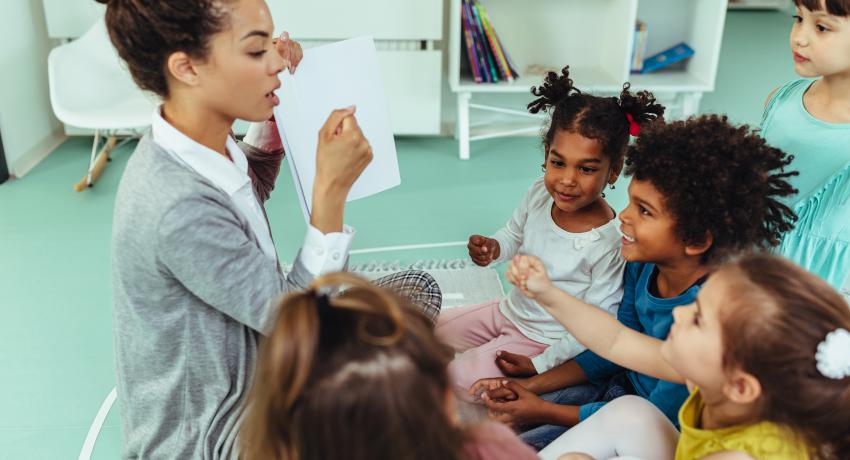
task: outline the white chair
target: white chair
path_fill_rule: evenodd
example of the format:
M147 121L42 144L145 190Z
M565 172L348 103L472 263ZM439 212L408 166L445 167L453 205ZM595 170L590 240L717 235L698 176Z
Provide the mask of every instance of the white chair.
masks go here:
M139 136L150 123L151 116L158 103L157 98L139 89L136 85L110 41L102 15L85 34L72 42L58 46L51 51L48 58L49 89L52 107L58 119L69 126L95 131L88 172L82 180L73 187L80 192L95 183L105 167L111 151L125 142ZM117 137L126 137L119 145ZM103 140L102 150L97 154Z

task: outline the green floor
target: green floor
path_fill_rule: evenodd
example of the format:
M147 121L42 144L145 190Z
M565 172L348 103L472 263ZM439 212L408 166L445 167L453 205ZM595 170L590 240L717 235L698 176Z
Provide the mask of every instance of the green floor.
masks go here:
M98 186L79 195L70 188L79 179L88 162L90 139L76 138L68 141L23 179L0 185L0 288L3 314L8 318L0 324L0 368L4 375L0 387L0 458L76 458L101 402L115 385L112 350L109 242L114 192L132 147L119 151ZM412 138L397 142L403 185L386 193L349 204L346 221L358 230L353 249L466 240L470 233L490 233L504 223L532 180L539 176L540 148L536 138L514 138L474 143L470 162L456 159L457 142L443 138ZM717 83L717 92L704 96L702 110L727 113L738 122L758 123L764 98L772 88L793 77L786 37L791 21L786 13L735 12L729 15ZM303 236L305 225L292 193L292 184L285 170L267 207L281 259L291 260ZM464 258L464 247L357 255L353 262L378 259L408 261L424 258ZM120 417L115 407L107 418L92 458L117 458L120 453ZM621 183L609 200L618 210L625 203L625 185Z

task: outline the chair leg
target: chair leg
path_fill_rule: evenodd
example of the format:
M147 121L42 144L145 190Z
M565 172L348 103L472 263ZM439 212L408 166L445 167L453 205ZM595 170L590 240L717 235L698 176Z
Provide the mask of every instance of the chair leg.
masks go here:
M74 185L74 190L80 192L88 187L92 187L101 175L107 164L111 152L115 147L117 143L117 137L113 136L108 136L106 142L100 152L95 156L100 138L99 131L96 131L92 152L89 169L87 173L80 182Z

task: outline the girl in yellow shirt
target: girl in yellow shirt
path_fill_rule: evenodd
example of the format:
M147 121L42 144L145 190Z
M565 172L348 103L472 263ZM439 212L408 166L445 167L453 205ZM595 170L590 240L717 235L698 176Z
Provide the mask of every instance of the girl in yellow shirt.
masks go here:
M557 458L566 452L582 452L577 458L593 457L601 460L619 456L658 460L669 459L850 460L850 309L842 297L822 280L786 260L770 255L749 255L720 268L706 281L694 304L674 309L674 324L667 339L663 341L639 333L622 325L614 318L551 286L542 263L530 256L516 256L506 277L547 309L581 342L600 356L628 368L669 381L687 383L693 392L680 411L681 435L655 407L638 398L623 397L612 402L541 451L541 458Z

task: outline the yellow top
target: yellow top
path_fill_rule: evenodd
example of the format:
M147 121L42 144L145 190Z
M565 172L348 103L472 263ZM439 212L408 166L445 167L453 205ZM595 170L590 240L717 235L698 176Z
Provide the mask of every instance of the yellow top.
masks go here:
M681 432L676 451L675 460L696 460L711 454L726 451L736 451L745 453L758 460L810 460L806 447L800 440L794 439L794 433L771 422L763 422L747 425L741 425L715 430L705 430L697 428L704 405L699 390L696 388L680 409L679 416Z

